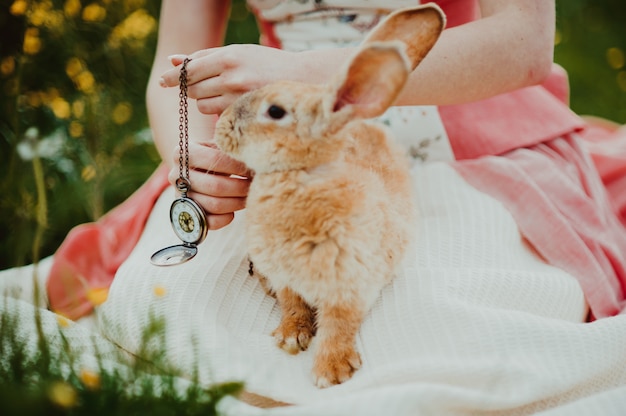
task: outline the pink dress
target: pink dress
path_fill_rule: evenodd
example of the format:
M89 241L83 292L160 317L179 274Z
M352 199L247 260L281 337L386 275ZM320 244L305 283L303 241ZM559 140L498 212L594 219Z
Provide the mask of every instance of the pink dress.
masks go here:
M424 140L408 147L413 158L426 159L450 152L449 163L475 188L499 200L513 215L523 235L546 261L576 277L590 307L590 320L615 315L626 310L626 131L589 125L567 108L568 88L566 73L555 65L552 76L542 85L530 87L469 104L439 107L434 109L447 137L441 152L430 151ZM89 313L94 308L88 300L90 290L109 287L116 272L138 239L152 207L144 201L154 202L167 185L166 172L159 170L141 188L123 204L94 224L81 225L71 232L56 254L48 283L48 293L52 309L74 319ZM391 9L415 5L415 1L402 0L374 1L312 1L248 0L256 14L262 33L261 44L295 50L316 47L333 47L356 44ZM447 26L451 27L471 21L478 15L478 6L475 0L436 0L447 15ZM408 107L390 112L391 126L399 136L415 137L410 121L433 110Z

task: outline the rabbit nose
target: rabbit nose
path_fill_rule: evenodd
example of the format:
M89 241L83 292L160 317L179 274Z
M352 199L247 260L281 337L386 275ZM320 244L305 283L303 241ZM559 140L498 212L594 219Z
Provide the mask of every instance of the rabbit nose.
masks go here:
M236 119L242 119L247 118L250 114L250 112L246 105L239 104L241 105L236 105L234 109L234 114Z

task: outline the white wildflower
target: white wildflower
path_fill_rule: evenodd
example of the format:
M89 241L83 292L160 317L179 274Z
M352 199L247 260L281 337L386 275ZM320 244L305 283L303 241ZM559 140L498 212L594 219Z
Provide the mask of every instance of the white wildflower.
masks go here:
M61 155L64 144L67 138L63 131L60 129L56 130L53 134L41 140L38 140L39 132L36 127L31 127L24 133L24 138L17 146L17 150L20 157L25 161L30 161L36 156L47 159L53 160L57 158Z

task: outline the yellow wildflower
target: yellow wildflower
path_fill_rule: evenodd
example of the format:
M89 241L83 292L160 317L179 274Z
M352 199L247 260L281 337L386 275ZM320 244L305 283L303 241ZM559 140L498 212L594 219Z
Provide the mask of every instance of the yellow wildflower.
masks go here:
M41 49L41 40L39 36L39 29L30 27L26 30L23 43L23 49L24 53L31 55L38 53Z
M139 47L143 45L144 39L154 31L156 30L157 24L157 20L144 9L138 9L129 15L119 24L113 29L109 39L109 45L114 48L120 47L123 42L127 42L133 47Z
M88 290L87 297L90 303L95 306L98 306L102 304L107 300L108 294L108 288L93 288ZM88 166L83 169L83 175L84 177L84 172L86 168L91 167L94 172L95 177L95 170L92 166Z
M64 99L60 97L55 97L49 104L49 106L53 112L55 116L59 119L68 119L71 113L69 103Z
M79 90L86 93L93 92L95 84L95 79L93 75L90 71L86 70L81 72L76 76L74 80Z
M15 58L12 56L8 56L4 58L3 58L1 62L0 63L0 72L5 76L9 75L13 73L15 69Z
M26 1L24 0L17 0L11 5L10 9L10 13L16 16L20 16L24 14L26 12L27 6L28 6Z
M77 404L77 393L72 386L65 382L56 382L51 385L48 391L48 395L51 401L56 404L62 407L67 408L71 408Z
M98 373L86 369L82 369L80 373L79 377L82 382L87 388L91 390L97 390L100 386L100 377Z
M159 297L163 297L167 293L166 289L162 286L160 285L158 285L154 287L153 291L155 296Z
M80 11L82 6L81 5L80 0L66 0L64 7L64 11L65 15L69 17L73 17L77 16Z
M76 121L72 121L69 125L68 129L70 137L77 138L82 137L84 132L84 128L83 126L80 122Z
M98 4L96 3L91 3L83 9L82 17L84 21L91 22L98 22L103 21L106 17L106 9Z
M81 99L76 99L72 104L72 113L75 118L82 118L84 114L85 108L85 102Z
M619 48L615 47L612 47L607 50L606 55L607 60L610 66L614 69L619 69L625 66L625 56L623 51Z
M28 19L31 25L38 27L44 25L47 17L47 14L49 10L44 3L35 3L28 14Z
M82 170L81 175L82 179L86 182L88 182L94 179L97 173L95 167L92 165L86 165ZM87 296L91 302L90 293L93 291L103 290L101 289L90 289ZM94 296L96 296L97 297L98 296L94 294ZM94 301L92 303L95 305Z
M131 104L127 102L122 102L117 104L113 110L112 115L112 119L114 123L120 125L124 124L130 120L132 113L133 108Z
M44 25L49 29L58 33L64 30L64 24L65 20L62 12L58 11L50 11L45 15Z
M82 60L76 57L72 57L67 61L66 66L66 74L72 79L82 72L84 68L84 65Z
M57 314L56 317L58 323L60 327L65 328L69 327L70 326L70 322L68 319L61 315Z

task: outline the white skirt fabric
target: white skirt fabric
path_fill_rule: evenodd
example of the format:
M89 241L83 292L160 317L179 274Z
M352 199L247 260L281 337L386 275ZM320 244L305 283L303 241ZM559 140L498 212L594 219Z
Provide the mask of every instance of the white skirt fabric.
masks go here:
M315 388L311 373L314 342L308 351L292 356L275 346L271 333L278 324L281 315L274 299L266 295L258 280L249 276L243 231L246 212L238 213L234 222L222 230L211 232L194 260L180 266L158 267L149 263L151 253L177 241L167 221L169 207L174 195L169 189L161 196L134 251L117 273L106 302L96 310L102 334L127 351L137 351L139 335L153 313L166 319L166 349L173 364L184 370L197 365L202 383L243 380L248 391L296 406L262 411L232 399L222 403L225 414L359 415L482 414L486 413L529 414L592 396L580 406L605 402L626 407L626 395L608 394L612 389L626 389L626 315L583 324L588 310L581 290L574 277L543 262L523 240L511 215L499 202L471 187L445 162L436 162L414 166L412 172L419 201L420 218L415 244L393 283L386 287L363 324L356 342L364 364L347 383L326 389Z
M363 324L356 342L364 364L347 383L326 389L315 388L311 373L314 342L308 351L292 356L275 346L271 333L281 317L274 299L266 295L258 281L249 276L243 233L246 212L239 212L231 226L210 233L194 260L179 266L157 267L148 262L152 252L177 241L166 218L174 193L168 189L159 199L137 246L118 272L105 303L98 308L90 325L73 325L62 329L73 346L84 352L83 360L92 361L93 345L113 359L117 346L129 352L137 351L142 331L154 314L166 318L166 350L171 363L185 371L197 366L202 383L244 380L247 391L295 406L263 410L234 399L223 400L221 410L225 415L404 415L531 414L542 411L547 415L579 414L584 411L621 415L626 407L626 315L583 324L588 308L575 278L543 262L523 240L511 215L499 202L469 186L447 162L414 165L412 173L418 197L420 214L416 242L393 283L386 287ZM0 285L6 289L32 276L32 267L0 272ZM8 299L0 304L2 312L19 310L23 318L35 309L22 300ZM55 334L60 325L55 315L47 311L42 315L45 333ZM34 321L24 320L23 333L35 335Z

